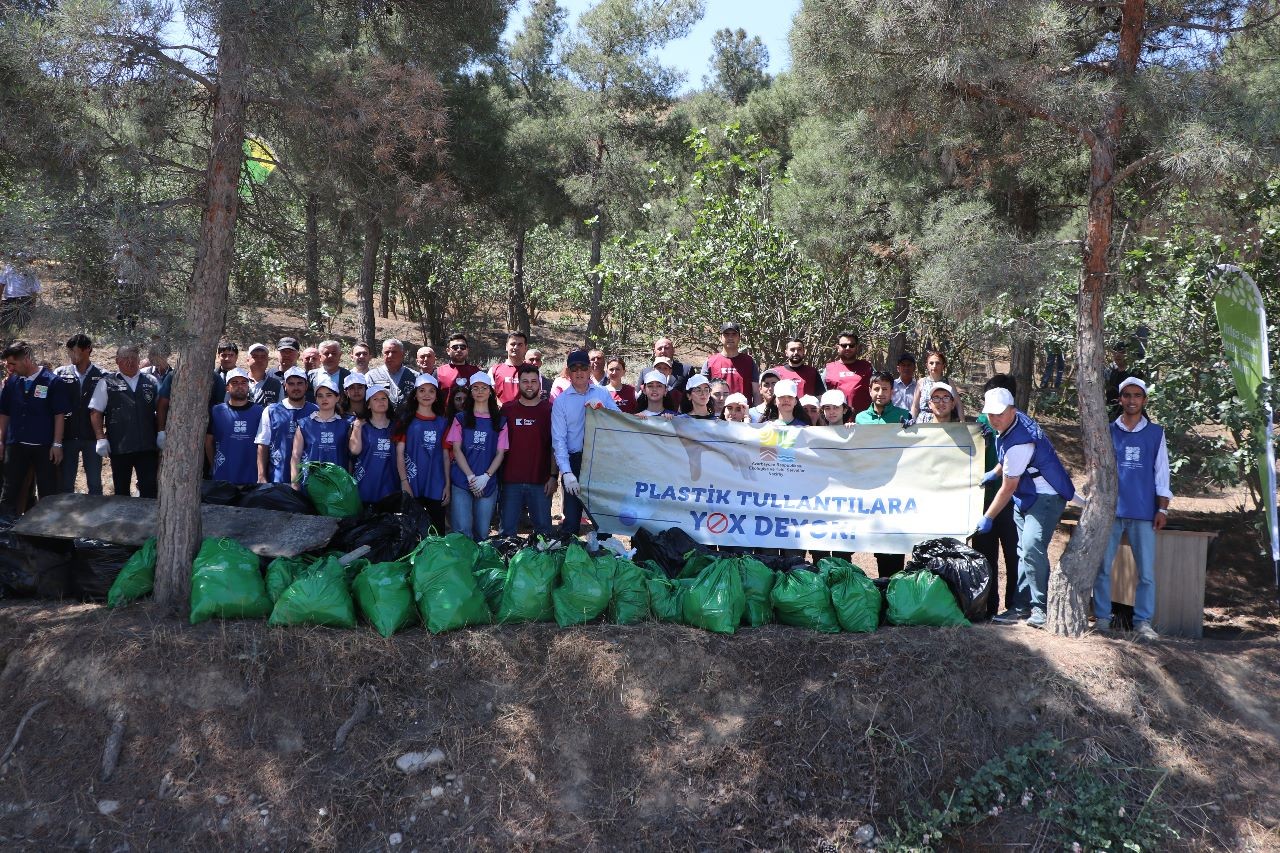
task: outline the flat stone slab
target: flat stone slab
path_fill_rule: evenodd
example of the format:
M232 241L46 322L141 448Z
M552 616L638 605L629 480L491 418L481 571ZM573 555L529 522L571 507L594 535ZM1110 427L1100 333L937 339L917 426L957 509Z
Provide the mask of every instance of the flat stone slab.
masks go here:
M157 500L142 498L77 494L60 494L42 499L13 526L12 532L25 535L69 539L79 538L96 539L123 545L140 546L157 532ZM260 556L293 556L325 547L338 528L336 518L261 509L202 504L202 537L231 538Z

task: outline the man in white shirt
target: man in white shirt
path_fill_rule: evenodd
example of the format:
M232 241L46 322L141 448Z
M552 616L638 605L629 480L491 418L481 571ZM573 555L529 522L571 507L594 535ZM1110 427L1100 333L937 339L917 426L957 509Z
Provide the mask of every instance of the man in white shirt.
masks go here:
M139 372L140 355L138 346L121 345L116 352L117 371L102 374L89 403L90 418L96 437L95 448L99 456L110 458L115 495L130 495L130 481L136 475L139 497L157 498L159 451L163 448L165 433L158 429L157 405L159 386L154 377Z
M54 373L73 384L73 410L67 420L63 438L62 480L61 487L64 493L74 492L79 467L83 463L88 493L94 495L102 495L102 459L95 451L95 433L90 418L89 404L103 372L91 360L93 345L89 337L82 333L71 336L65 344L69 363L58 368Z
M898 360L896 368L899 377L893 381L892 405L910 412L917 386L916 370L917 366L915 357L909 353L903 353Z
M576 349L568 355L567 363L570 385L557 396L552 406L552 446L557 468L561 473L564 487L562 532L577 535L581 527L581 519L584 508L579 496L580 487L577 478L581 468L587 407L619 410L609 390L592 382L589 370L590 362L588 352Z
M40 281L25 263L25 255L15 252L12 263L7 263L0 271L0 283L3 287L3 298L0 302L0 331L6 339L25 324L26 314L41 291Z

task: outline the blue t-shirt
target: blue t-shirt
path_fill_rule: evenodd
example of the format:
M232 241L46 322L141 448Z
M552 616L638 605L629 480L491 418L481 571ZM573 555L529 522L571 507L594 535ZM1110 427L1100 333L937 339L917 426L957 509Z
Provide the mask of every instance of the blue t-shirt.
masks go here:
M395 493L398 489L397 476L390 433L391 423L382 428L375 427L371 422L360 422L362 448L361 453L353 465L353 476L357 483L361 502L374 503Z
M431 419L416 418L409 424L403 437L406 475L410 482L410 488L414 497L438 500L442 499L445 482L443 462L445 452L445 439L449 422L444 416Z
M240 485L257 483L257 446L255 442L256 431L262 416L262 406L252 403L236 409L227 403L220 403L211 410L208 432L213 438L214 448L210 478Z
M0 413L9 416L7 443L38 445L52 445L54 437L54 419L71 413L74 406L73 384L42 367L34 377L11 376L5 383L0 393Z

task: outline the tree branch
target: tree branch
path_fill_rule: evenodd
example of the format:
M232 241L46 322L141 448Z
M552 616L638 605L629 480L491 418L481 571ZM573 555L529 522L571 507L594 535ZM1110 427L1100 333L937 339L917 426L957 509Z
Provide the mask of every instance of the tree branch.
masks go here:
M1109 192L1129 177L1146 166L1161 159L1163 152L1155 151L1149 153L1130 163L1116 172L1101 188L1100 192Z
M215 83L211 78L191 68L184 63L164 53L162 45L138 37L106 34L102 36L102 41L127 47L157 64L198 83L211 92L215 89Z
M957 83L952 86L964 97L991 102L1029 117L1039 119L1057 127L1075 136L1088 145L1092 146L1095 140L1093 131L1086 126L1075 122L1016 96L999 93L977 83Z

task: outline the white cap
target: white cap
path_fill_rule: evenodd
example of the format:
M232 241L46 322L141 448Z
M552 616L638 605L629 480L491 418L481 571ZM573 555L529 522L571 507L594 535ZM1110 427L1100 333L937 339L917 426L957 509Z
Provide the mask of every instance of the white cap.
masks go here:
M248 348L247 352L251 354L258 350L269 353L269 349L265 344L261 343L254 343Z
M749 406L749 402L744 394L735 392L729 395L725 400L725 406L736 405Z
M821 406L833 405L840 406L844 406L847 401L843 392L837 389L829 389L822 394L819 402Z
M439 384L435 376L425 372L418 375L415 380L414 385L415 389L423 385L429 384L439 389Z
M805 407L814 406L819 406L819 399L813 395L805 395L800 398L800 404Z
M364 374L357 372L352 372L344 379L343 386L344 389L352 387L354 385L359 385L368 386L368 380Z
M653 364L655 367L659 364L665 364L668 366L673 366L673 361L670 357L660 356L654 359Z
M228 383L233 379L238 378L242 378L247 381L251 381L251 376L247 371L241 368L235 368L227 372L224 380Z
M774 386L773 391L775 399L783 396L798 397L798 385L794 380L786 379L780 379Z
M1005 388L992 388L985 393L982 414L1001 414L1016 404L1011 392Z
M314 382L313 393L317 392L322 388L327 389L335 394L339 394L339 390L332 377L326 375L318 379Z
M281 378L282 382L290 378L296 377L305 380L309 379L306 372L300 368L295 366L290 368L284 372Z
M487 385L492 389L494 386L494 382L489 373L481 371L472 375L467 382L468 385L474 385L478 383Z
M951 396L953 401L956 399L956 394L953 387L946 383L938 382L933 385L930 394L933 391L941 389L947 392Z
M379 384L375 384L368 387L366 394L366 400L369 400L378 393L383 393L387 395L389 400L391 399L391 392L388 386Z
M1141 389L1145 395L1148 391L1148 386L1144 381L1136 377L1128 377L1121 382L1118 389L1121 393L1126 387L1135 386Z
M710 384L710 380L705 376L701 374L696 374L689 378L686 384L686 391L689 392L699 387Z
M648 370L641 377L641 386L654 382L667 386L667 379L663 374L656 370Z

